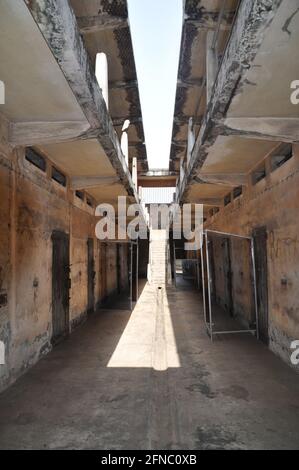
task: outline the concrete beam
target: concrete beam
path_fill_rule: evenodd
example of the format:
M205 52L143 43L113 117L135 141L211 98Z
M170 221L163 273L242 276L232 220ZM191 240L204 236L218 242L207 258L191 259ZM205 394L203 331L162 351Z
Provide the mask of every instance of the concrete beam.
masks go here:
M216 207L224 207L224 198L199 198L196 202L196 204L200 204L205 205Z
M212 12L206 11L200 7L198 14L187 16L189 15L185 15L185 23L190 24L194 26L199 29L206 29L211 30L216 29L218 22L218 12ZM220 31L226 31L231 28L231 24L233 20L235 12L233 11L227 11L224 15L222 21L220 25Z
M107 177L87 176L81 177L72 177L70 181L70 186L72 190L80 190L97 187L102 186L110 186L114 184L120 183L119 179L116 177Z
M88 17L79 17L77 20L79 29L82 34L87 34L94 33L99 31L114 30L123 28L128 27L128 20L122 17L114 16L107 14L100 14L100 15Z
M54 2L49 0L36 0L32 2L27 2L28 8L61 69L90 125L91 129L95 131L97 137L112 165L129 194L137 198L137 194L120 147L119 141L109 114L101 91L82 39L74 12L67 1Z
M129 81L119 81L109 82L109 90L119 89L123 89L138 88L138 84L137 80L131 80Z
M218 184L231 185L232 187L239 186L247 186L248 182L248 177L246 174L238 173L240 174L228 173L230 174L222 173L202 173L200 172L198 176L201 180L201 182L208 183Z
M203 165L209 153L209 150L223 130L222 128L214 124L223 120L227 114L231 102L235 94L242 86L247 71L251 66L263 42L266 32L273 20L283 0L241 0L236 19L233 26L229 42L226 48L216 80L214 85L213 92L206 114L203 120L203 124L192 153L190 168L181 188L180 193L183 202L187 198L192 179L196 177L200 169Z
M179 116L175 116L174 119L174 123L180 125L189 124L189 122L190 116L185 115L181 115ZM193 125L200 125L202 122L203 116L195 116L197 117L193 117Z
M186 88L193 87L200 87L203 85L204 81L203 77L199 78L197 78L191 79L193 78L188 79L184 78L179 78L177 82L177 86L180 87Z
M133 124L137 124L142 123L142 116L127 116L125 117L114 117L112 118L113 122L113 125L117 127L120 126L122 127L123 126L125 121L128 120L129 120L131 125Z
M214 31L208 31L207 35L206 44L206 83L207 103L209 103L212 95L212 92L216 77L218 69L218 59L216 51L213 47L214 37Z
M299 118L255 117L246 118L242 117L240 118L228 118L224 120L224 124L222 132L231 135L240 135L249 138L285 142L299 142Z
M80 122L74 121L64 121L62 122L27 122L11 123L9 127L9 143L15 146L21 145L22 146L29 146L39 144L49 144L72 140L76 139L86 132L91 126L85 121Z

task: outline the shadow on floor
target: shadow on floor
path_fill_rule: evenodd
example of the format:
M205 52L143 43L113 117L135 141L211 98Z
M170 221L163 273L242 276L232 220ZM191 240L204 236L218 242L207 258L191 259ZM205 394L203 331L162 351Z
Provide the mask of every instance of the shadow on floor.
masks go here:
M56 348L0 396L0 449L107 449L112 450L155 449L299 449L299 376L252 336L235 336L211 343L205 331L201 298L197 291L171 288L158 289L147 284L143 290L138 303L133 311L103 309L93 316L67 340Z

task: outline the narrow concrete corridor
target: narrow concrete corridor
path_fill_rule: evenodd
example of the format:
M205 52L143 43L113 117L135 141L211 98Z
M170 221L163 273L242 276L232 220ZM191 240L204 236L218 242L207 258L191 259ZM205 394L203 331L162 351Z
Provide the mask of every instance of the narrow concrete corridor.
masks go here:
M291 59L299 53L299 0L165 0L159 3L122 0L1 0L0 5L0 329L0 449L196 450L215 449L299 449L299 62Z
M211 344L205 331L200 296L197 292L172 288L162 289L146 284L133 313L122 310L100 310L93 316L67 340L58 346L11 387L0 396L0 448L5 449L141 449L294 449L299 447L299 376L252 336L226 337Z

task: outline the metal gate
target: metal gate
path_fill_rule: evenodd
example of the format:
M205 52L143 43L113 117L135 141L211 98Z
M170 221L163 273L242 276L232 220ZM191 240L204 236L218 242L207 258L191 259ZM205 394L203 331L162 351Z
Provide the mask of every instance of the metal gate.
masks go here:
M212 341L214 335L245 333L252 333L259 337L259 321L257 295L257 285L256 266L254 241L253 237L249 237L228 233L209 230L204 231L204 243L201 252L202 289L203 295L204 318L206 327ZM230 246L231 240L236 239L243 240L248 243L248 250L250 251L249 272L251 276L254 301L255 323L254 328L227 329L218 329L214 321L213 298L213 283L212 274L211 251L211 242L214 237L221 237L223 241L223 251L225 260L222 268L226 275L227 279L227 283L224 288L227 305L227 309L231 315L233 311L232 298L232 271L230 255ZM207 298L206 299L206 292L207 290Z

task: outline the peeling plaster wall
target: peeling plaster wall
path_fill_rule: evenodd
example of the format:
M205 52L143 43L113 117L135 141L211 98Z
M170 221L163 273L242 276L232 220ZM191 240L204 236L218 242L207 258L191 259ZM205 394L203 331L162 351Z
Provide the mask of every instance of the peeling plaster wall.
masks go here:
M254 186L250 185L244 189L243 195L222 209L205 223L206 228L227 232L251 236L254 228L266 226L267 232L268 288L270 349L278 355L290 365L290 345L292 341L299 339L299 299L298 295L299 285L299 224L298 220L299 202L299 145L294 145L294 156L281 167L270 173L261 181ZM250 314L249 300L251 293L243 288L248 282L234 286L234 302L239 305L238 309L243 309L245 316ZM235 270L244 270L244 252L234 244L232 263ZM240 299L244 300L240 304Z
M24 159L24 149L20 148L13 152L5 143L4 134L1 128L0 155L0 215L1 219L0 242L0 340L5 342L6 358L6 366L0 366L0 390L5 388L37 361L51 350L52 322L52 244L51 237L53 230L60 230L70 235L70 275L71 279L69 325L70 332L86 318L87 304L87 240L94 237L95 220L92 209L73 195L69 190L60 186L45 174ZM102 292L100 265L100 244L94 238L95 294L95 304L100 305ZM109 267L107 271L108 283L108 295L117 289L116 249L112 246L109 250Z

